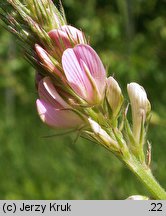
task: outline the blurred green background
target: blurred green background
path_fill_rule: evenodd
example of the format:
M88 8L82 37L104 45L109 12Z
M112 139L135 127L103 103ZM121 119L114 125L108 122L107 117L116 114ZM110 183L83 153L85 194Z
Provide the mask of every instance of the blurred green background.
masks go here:
M34 85L34 70L23 58L14 38L0 26L0 199L124 199L133 194L143 194L148 195L147 191L129 171L111 154L101 147L85 140L80 139L75 143L75 134L56 137L43 138L43 136L50 136L55 134L55 131L42 124L36 112L35 101L37 97L37 93ZM157 114L149 128L148 138L152 144L152 168L155 175L162 185L166 188L166 173L165 169L166 141L166 69L166 0L86 0L82 1L74 0L63 0L68 23L82 29L90 38L91 44L98 52L109 72L112 76L113 75L119 82L126 95L126 87L127 83L134 81L138 82L145 87L149 98L152 104L152 108Z

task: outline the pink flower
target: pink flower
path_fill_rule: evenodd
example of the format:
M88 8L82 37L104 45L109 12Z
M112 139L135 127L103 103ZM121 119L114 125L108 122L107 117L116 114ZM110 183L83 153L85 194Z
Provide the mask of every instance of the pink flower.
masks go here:
M61 78L66 84L66 81L79 97L80 96L83 99L90 105L95 105L100 103L103 99L106 85L106 73L103 65L99 57L95 51L88 45L84 44L80 44L72 48L68 48L63 52L60 69L58 68L59 66L54 65L51 61L48 55L45 50L38 45L36 45L36 50L39 57L42 61L44 66L49 70Z
M84 35L83 32L82 32L74 27L69 25L63 25L65 26L61 26L61 28L52 30L48 33L50 37L54 43L55 49L55 53L57 53L59 57L61 57L65 49L73 47L78 44L86 44L86 40Z
M63 52L68 48L69 48L73 47L78 44L82 44L86 43L86 40L84 34L79 30L69 25L65 25L63 26L62 26L58 29L51 30L48 34L52 40L54 46L53 50L43 49L40 45L36 44L35 43L35 48L37 55L45 69L52 73L56 74L57 76L62 77L63 71L61 71L61 61Z
M58 93L55 88L49 77L45 77L39 82L38 87L39 98L36 102L38 112L40 117L42 121L50 126L57 128L72 128L77 127L82 124L83 121L81 119L77 114L70 110L71 108L62 98Z
M82 44L83 45L78 45L73 48L69 48L64 51L62 58L62 65L67 81L71 87L79 96L90 104L90 105L94 105L100 103L104 96L105 89L106 83L106 73L103 65L99 57L95 51L88 45Z

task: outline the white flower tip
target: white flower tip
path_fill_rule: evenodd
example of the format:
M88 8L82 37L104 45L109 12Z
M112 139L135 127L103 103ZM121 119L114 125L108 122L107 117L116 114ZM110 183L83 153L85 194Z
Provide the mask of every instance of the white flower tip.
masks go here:
M111 138L105 130L103 130L99 124L90 118L88 118L88 120L92 129L92 130L97 137L97 138L101 139L102 142L104 142L104 144L113 145L111 146L118 149L118 145L116 141Z
M107 79L107 83L108 89L110 88L116 90L116 92L117 92L121 93L121 89L117 81L111 76Z
M134 82L133 82L129 84L128 83L127 88L128 93L131 103L131 104L134 108L138 108L146 110L144 111L146 112L150 111L150 107L151 108L149 100L147 99L147 95L143 87L140 85Z
M147 97L147 95L143 87L137 83L133 82L129 84L127 84L127 88L128 92L129 93L133 94L131 93L135 94L133 93L137 94L141 94L145 97Z
M147 99L147 95L143 87L138 84L133 82L127 85L127 89L131 104L132 114L133 128L133 132L135 139L138 143L140 142L140 138L141 134L142 123L144 124L146 120L148 112L149 113L151 109L151 108L149 100Z
M107 80L107 87L106 96L109 104L112 110L113 114L114 115L116 116L119 112L123 102L123 96L121 90L121 89L118 83L114 78L110 76Z
M88 120L93 131L97 134L100 132L101 128L98 123L93 120L90 118L88 118Z

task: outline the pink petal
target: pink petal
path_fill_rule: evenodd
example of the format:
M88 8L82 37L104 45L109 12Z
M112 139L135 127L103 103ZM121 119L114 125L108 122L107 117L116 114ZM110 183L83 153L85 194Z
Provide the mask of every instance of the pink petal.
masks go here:
M43 78L39 83L38 88L39 97L45 101L47 103L53 106L58 109L62 108L66 108L70 107L68 105L62 98L58 93L55 88L50 78L48 77Z
M97 88L101 95L103 95L106 83L106 75L104 67L99 57L96 53L90 46L86 45L77 45L72 49L70 48L64 51L62 58L62 65L68 82L78 95L83 98L89 102L93 100L95 92L89 77L87 75L87 69L90 73L91 79L94 81Z
M62 30L68 34L66 35L69 35L75 42L80 44L83 43L83 44L86 43L85 37L83 33L83 32L72 26L68 25L65 25L61 27Z
M62 63L64 71L65 74L69 84L78 95L86 100L88 100L92 97L93 89L89 79L88 78L84 69L83 71L75 54L74 49L67 49L63 54L62 59Z
M48 55L48 54L40 45L36 44L35 47L37 53L39 58L43 61L43 64L44 62L47 67L48 65L48 68L52 71L53 71L55 66L54 65L51 61Z
M95 80L96 81L99 88L99 89L103 89L103 86L105 89L106 72L102 62L99 57L95 50L88 45L77 45L74 49L75 54L79 62L82 60L86 64L89 69L90 72L92 76Z
M35 48L37 55L41 61L42 63L49 71L54 72L59 76L61 76L61 73L55 66L52 62L50 58L49 59L49 55L40 45L36 44L35 43Z
M48 104L43 100L39 100L39 98L36 102L38 112L40 117L43 122L52 127L59 128L72 128L78 126L82 123L81 120L76 114L71 111L55 109L54 107Z
M86 43L85 40L83 33L79 30L69 25L64 25L59 29L55 29L50 31L48 34L53 41L54 41L55 45L55 52L59 54L62 54L65 49L70 48L79 43ZM58 51L57 49L58 47ZM59 52L60 50L60 53Z
M59 29L55 29L53 30L48 33L51 39L54 41L55 45L55 52L58 47L59 51L60 49L61 55L65 49L72 47L72 44L67 33Z

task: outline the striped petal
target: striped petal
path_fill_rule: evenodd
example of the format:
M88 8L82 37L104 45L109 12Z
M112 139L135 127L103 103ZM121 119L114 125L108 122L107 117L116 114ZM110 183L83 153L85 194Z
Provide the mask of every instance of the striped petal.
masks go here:
M57 109L52 106L51 105L46 103L44 100L40 99L39 98L36 102L37 108L38 113L42 121L48 125L52 127L59 128L73 128L78 126L81 124L81 120L76 114L71 111Z
M68 82L73 89L77 94L88 102L92 104L99 102L102 98L104 94L104 90L106 85L106 73L103 65L98 55L97 54L90 46L86 45L78 45L73 48L74 49L70 48L64 51L62 58L62 65Z
M71 38L74 43L75 41L75 44L79 43L79 44L83 43L82 44L86 43L86 40L84 35L83 32L72 26L68 25L65 25L60 28L65 32L66 32L67 35Z
M56 90L50 78L49 77L45 77L39 82L38 87L39 98L36 103L37 105L37 109L40 116L41 120L50 126L58 128L70 128L75 127L81 124L82 122L81 118L75 113L73 111L67 110L71 108L70 107L62 98Z
M39 83L38 87L38 91L40 99L42 99L47 103L58 109L65 108L69 108L69 106L62 98L56 90L50 78L48 77L46 77L42 79Z
M48 33L50 37L54 43L55 47L55 51L57 52L58 50L60 54L61 53L62 56L63 51L68 48L72 47L71 41L70 40L66 32L65 32L60 29L55 29L53 30Z
M54 42L55 46L61 51L61 53L66 49L72 47L77 44L80 43L85 43L85 38L82 32L79 30L69 25L64 25L59 29L55 29L51 31L48 33L50 37Z

